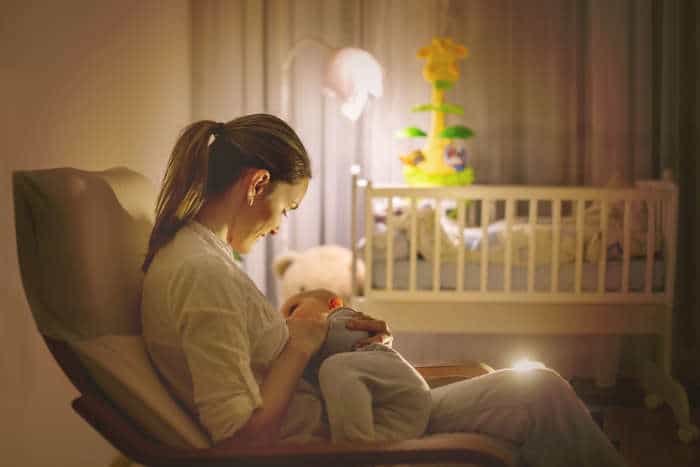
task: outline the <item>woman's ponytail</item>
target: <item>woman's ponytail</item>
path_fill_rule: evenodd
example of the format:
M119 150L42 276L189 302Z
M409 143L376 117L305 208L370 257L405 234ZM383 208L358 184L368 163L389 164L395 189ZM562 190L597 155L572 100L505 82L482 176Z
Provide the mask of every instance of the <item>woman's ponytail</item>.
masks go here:
M188 126L179 137L171 154L162 183L161 189L157 199L155 224L149 240L148 249L142 268L145 273L157 251L174 237L178 230L197 215L205 200L208 174L209 148L209 140L213 132L221 130L220 124L214 121L202 120Z
M303 145L292 128L279 118L268 114L252 114L243 116L226 123L204 120L193 123L186 128L178 139L170 157L157 201L155 224L150 236L148 250L141 270L146 272L158 250L171 240L182 226L196 217L206 200L222 193L243 176L249 167L269 170L272 183L283 182L292 184L302 179L311 177L310 161ZM212 134L215 140L209 144Z

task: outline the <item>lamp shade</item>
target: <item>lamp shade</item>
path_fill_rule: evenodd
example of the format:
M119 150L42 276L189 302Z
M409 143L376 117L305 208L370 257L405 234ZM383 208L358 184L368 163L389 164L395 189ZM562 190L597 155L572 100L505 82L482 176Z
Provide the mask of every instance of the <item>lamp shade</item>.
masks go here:
M383 92L383 74L382 67L374 57L366 51L358 48L347 47L335 51L328 61L324 85L325 92L341 101L341 112L352 120L356 120L362 112L369 96L380 97Z

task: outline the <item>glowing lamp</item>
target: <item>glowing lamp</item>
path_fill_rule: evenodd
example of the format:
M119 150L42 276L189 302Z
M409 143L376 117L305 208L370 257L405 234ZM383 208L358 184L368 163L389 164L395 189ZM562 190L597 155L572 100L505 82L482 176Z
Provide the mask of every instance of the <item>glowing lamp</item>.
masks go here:
M370 96L381 97L383 90L383 75L381 66L369 52L358 48L347 47L335 51L329 60L326 71L324 86L324 91L329 95L341 100L341 111L345 116L354 121L360 116Z
M538 368L546 368L544 364L540 362L530 360L525 358L515 362L512 367L516 371L523 372Z
M325 94L339 99L341 103L341 111L345 116L354 121L360 116L368 101L370 96L379 97L383 94L383 70L378 61L368 52L362 49L351 47L335 48L322 41L310 37L299 41L292 47L282 65L282 118L289 119L291 103L289 74L291 65L298 52L309 45L316 45L331 53L326 63L323 87Z

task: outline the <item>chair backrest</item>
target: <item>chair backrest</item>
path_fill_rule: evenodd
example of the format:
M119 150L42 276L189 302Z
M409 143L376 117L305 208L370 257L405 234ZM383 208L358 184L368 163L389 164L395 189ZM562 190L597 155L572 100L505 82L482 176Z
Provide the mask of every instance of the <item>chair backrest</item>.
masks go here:
M153 221L156 191L152 183L144 176L125 168L116 168L100 172L90 172L69 168L14 172L13 177L17 243L22 279L31 310L41 333L52 338L66 341L98 337L104 335L140 335L139 301L142 278L141 267Z
M170 446L207 447L211 442L201 428L171 397L152 366L141 335L140 300L143 275L141 268L153 223L156 189L145 176L125 168L115 168L100 172L82 171L72 168L14 172L13 183L18 254L23 285L35 321L51 352L81 394L106 398L134 421L135 428Z

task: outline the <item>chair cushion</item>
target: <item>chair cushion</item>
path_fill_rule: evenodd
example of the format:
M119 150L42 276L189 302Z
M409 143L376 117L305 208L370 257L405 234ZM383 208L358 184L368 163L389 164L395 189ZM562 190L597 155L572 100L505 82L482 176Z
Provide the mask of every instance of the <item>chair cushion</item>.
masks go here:
M102 336L87 340L75 341L70 344L90 373L96 383L111 401L138 424L147 433L167 445L188 448L206 448L212 444L204 432L180 406L176 403L160 380L148 356L142 336Z
M147 177L125 168L115 168L98 173L70 168L14 172L13 177L18 253L24 287L33 314L41 333L55 339L66 341L118 334L140 334L139 302L143 275L141 269L153 220L157 190Z

